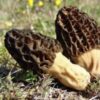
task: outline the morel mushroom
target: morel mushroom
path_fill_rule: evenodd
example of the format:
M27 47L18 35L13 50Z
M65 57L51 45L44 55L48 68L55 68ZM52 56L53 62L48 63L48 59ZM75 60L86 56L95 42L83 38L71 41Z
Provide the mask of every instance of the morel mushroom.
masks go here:
M98 38L98 34L97 23L85 13L79 10L78 8L74 7L62 7L64 8L60 9L57 15L55 23L57 39L61 44L63 49L63 54L68 58L72 61L70 62L76 63L86 68L92 75L93 76L97 75L96 76L100 75L100 65L99 61L100 57L100 50L99 50L96 48L99 43Z
M62 52L62 48L60 44L57 40L54 39L43 35L39 33L35 33L30 30L23 30L13 29L6 33L5 40L5 45L7 49L14 59L19 63L21 67L25 69L30 69L34 71L32 72L41 73L45 73L49 74L54 77L58 79L60 82L66 86L79 90L84 90L90 81L90 74L83 68L78 65L72 64L67 58L63 56Z

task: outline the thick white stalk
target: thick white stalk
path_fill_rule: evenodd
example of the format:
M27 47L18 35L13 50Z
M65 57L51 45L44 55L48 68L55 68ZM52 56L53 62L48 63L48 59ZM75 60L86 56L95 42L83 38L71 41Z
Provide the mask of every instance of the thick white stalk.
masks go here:
M85 53L78 57L76 63L85 68L91 75L91 76L96 77L100 77L100 50L98 49L94 49L90 51Z
M53 76L58 79L61 83L68 87L73 88L77 90L82 90L86 89L86 88L90 81L90 75L85 69L78 65L74 64L71 63L70 60L68 60L64 55L63 57L62 53L57 53L56 56L56 58L55 58L53 66L52 66L47 70L46 71L47 73Z

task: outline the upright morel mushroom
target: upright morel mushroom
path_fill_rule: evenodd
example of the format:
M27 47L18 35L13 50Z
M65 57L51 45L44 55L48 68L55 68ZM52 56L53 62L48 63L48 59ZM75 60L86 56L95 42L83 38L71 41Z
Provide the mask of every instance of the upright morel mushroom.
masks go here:
M74 7L62 7L64 8L60 9L57 15L55 23L57 39L61 44L63 49L63 54L68 58L74 63L76 63L84 67L94 76L96 75L96 76L100 75L100 64L97 63L99 63L100 55L100 50L99 50L96 48L99 44L98 34L98 30L96 22L85 13L79 10L78 8Z
M79 90L84 90L88 84L90 80L90 76L88 72L83 68L77 65L71 63L67 58L62 55L62 48L60 44L57 40L54 39L43 35L39 33L35 33L30 30L24 30L12 29L6 33L5 40L5 45L7 49L14 59L19 63L21 67L25 69L30 69L34 71L32 72L41 73L46 73L51 75L58 79L60 82L66 86Z

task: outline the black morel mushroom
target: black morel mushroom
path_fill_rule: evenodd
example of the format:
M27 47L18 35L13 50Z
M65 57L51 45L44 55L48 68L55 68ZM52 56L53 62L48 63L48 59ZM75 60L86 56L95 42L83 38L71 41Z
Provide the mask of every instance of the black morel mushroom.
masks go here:
M50 38L39 33L34 33L30 30L22 30L14 29L9 31L8 31L5 37L5 45L9 52L16 61L20 64L22 68L27 69L31 69L35 71L36 71L40 72L39 71L41 68L42 66L42 69L47 67L52 66L53 62L54 64L55 54L57 52L61 52L62 50L62 49L58 41L54 39ZM35 68L37 69L34 69Z
M63 54L68 58L74 63L78 64L86 68L93 76L98 75L96 76L100 75L100 64L98 64L98 60L100 59L100 50L97 49L96 47L97 47L99 43L98 34L98 30L97 25L94 19L90 18L87 14L79 10L78 8L74 7L62 7L64 8L60 9L57 15L55 23L57 39L61 44L63 49ZM99 55L98 57L96 56ZM95 67L98 66L97 68Z
M34 71L32 72L41 73L45 73L49 74L54 77L58 79L60 82L66 86L79 90L84 90L88 84L90 80L90 76L88 72L83 68L77 65L73 64L64 56L63 56L62 52L62 48L60 44L57 40L54 39L43 35L39 33L35 33L30 30L24 30L12 29L6 33L5 40L5 45L7 49L12 56L19 64L23 69L30 69Z

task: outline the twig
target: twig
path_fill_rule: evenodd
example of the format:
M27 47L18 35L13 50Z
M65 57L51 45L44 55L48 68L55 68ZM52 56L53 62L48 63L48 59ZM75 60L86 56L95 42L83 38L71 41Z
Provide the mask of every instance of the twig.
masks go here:
M100 100L100 96L98 95L95 96L88 100L96 100L96 98L99 98Z

